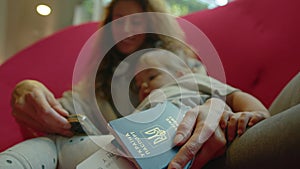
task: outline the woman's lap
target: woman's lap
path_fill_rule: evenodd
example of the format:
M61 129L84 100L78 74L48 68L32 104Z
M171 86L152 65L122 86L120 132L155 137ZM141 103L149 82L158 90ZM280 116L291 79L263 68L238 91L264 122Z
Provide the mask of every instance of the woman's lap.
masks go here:
M298 160L300 156L300 103L300 72L289 82L273 103L270 108L271 113L273 116L265 120L260 122L248 130L240 137L236 138L228 148L225 155L209 163L205 168L272 168L299 168L300 166Z
M299 130L300 126L300 105L297 105L283 112L273 116L268 119L263 121L247 131L244 135L236 139L228 149L226 156L227 156L226 163L234 168L291 168L297 164L299 165L298 161L300 156L300 134Z
M261 169L270 168L274 169L291 168L299 168L300 166L299 162L300 152L300 134L299 130L300 126L300 105L297 105L283 112L273 116L261 122L249 129L242 136L235 139L228 148L225 155L217 159L210 162L205 168L213 169L226 168L240 168L244 169L251 168L263 168Z
M269 109L271 115L274 115L283 111L298 104L300 104L300 73L298 73L284 88L273 102Z

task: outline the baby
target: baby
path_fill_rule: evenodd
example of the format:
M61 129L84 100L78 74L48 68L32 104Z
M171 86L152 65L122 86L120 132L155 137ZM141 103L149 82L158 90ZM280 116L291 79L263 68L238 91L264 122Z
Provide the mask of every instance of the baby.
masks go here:
M185 60L171 52L163 50L154 50L149 52L144 53L139 59L136 70L135 83L139 98L140 104L137 109L140 110L151 106L152 102L161 102L168 100L176 103L180 105L188 106L189 108L193 108L196 106L201 105L207 100L213 97L221 98L226 101L228 111L224 111L220 120L220 124L221 128L230 132L227 137L229 141L233 140L236 134L240 135L244 133L247 127L250 127L264 119L263 116L257 116L250 112L234 112L231 110L238 110L237 105L233 104L232 100L232 96L239 93L241 91L208 76L207 75L204 67L198 59L194 58L189 58L189 60Z
M168 51L164 50L152 50L154 51L147 52L140 57L137 66L137 73L135 77L135 84L138 90L139 96L139 101L141 101L149 95L152 90L161 88L163 86L174 83L181 77L188 74L197 73L201 75L206 75L206 71L204 67L200 61L195 58L188 58L188 60L184 60L180 57Z

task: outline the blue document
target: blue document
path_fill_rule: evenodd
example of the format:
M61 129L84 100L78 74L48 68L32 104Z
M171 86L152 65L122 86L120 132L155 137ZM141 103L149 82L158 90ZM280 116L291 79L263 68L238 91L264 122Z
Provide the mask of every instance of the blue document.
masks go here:
M123 150L135 164L138 168L147 169L151 169L155 168L159 169L166 168L173 157L175 156L180 147L174 146L173 142L176 132L177 127L185 115L186 109L181 109L176 106L170 102L165 102L156 105L155 107L114 120L109 122L109 129L115 137L117 142Z

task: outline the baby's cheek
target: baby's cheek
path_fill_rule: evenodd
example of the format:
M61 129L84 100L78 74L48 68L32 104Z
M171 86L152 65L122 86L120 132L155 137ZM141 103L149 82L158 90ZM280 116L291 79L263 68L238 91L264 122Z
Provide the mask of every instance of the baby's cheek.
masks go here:
M151 89L149 90L153 91L152 90L160 88L163 84L162 81L156 81L151 84Z
M144 99L143 96L142 92L140 91L139 90L138 97L139 101L142 101Z

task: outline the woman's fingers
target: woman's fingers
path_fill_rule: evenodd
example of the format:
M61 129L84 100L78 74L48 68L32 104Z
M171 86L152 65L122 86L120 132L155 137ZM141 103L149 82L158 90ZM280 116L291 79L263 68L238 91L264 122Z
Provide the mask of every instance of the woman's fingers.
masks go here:
M71 127L66 118L60 115L50 104L46 98L45 94L44 93L36 92L35 93L27 95L26 100L34 106L36 114L36 121L37 119L40 123L44 123L47 126L51 128L61 128L70 129Z
M179 125L177 129L175 138L174 139L174 144L177 145L181 145L187 141L191 135L194 129L194 125L196 122L197 117L198 115L198 111L195 109L190 109L185 115L183 119Z
M45 96L48 98L46 98L48 101L50 105L56 112L65 117L67 117L69 114L61 105L57 100L58 99L54 99L56 98L51 94L50 96Z
M200 127L201 129L204 123L200 123L196 122L199 117L199 106L196 106L196 107L188 111L182 121L179 125L177 129L176 135L174 140L174 144L177 145L183 145L178 152L174 158L173 158L168 167L173 169L176 168L184 168L184 167L196 154L201 147L201 146L198 142L198 138L200 133L194 132L194 127L199 130ZM193 131L193 136L192 134Z
M58 133L65 136L72 136L73 134L70 130L63 127L59 127L54 125L52 126L47 123L45 123L40 120L37 119L39 118L33 118L26 113L19 110L15 113L16 112L14 108L12 112L12 113L18 124L21 126L22 132L25 138L28 138L37 137L40 133L36 131L40 131L50 133ZM33 113L33 108L32 111Z
M192 159L193 159L202 146L204 142L200 142L199 139L199 134L197 133L198 134L194 133L188 140L180 149L177 153L176 155L170 163L168 167L170 169L179 169L184 168L187 163Z
M226 147L226 141L224 133L222 132L220 128L217 128L215 132L205 143L198 153L194 161L193 162L192 168L199 169L197 168L202 168L208 162L213 159L220 156L220 155L224 154Z
M49 133L58 133L66 136L70 136L72 132L70 130L71 126L70 124L65 117L64 117L53 108L50 104L46 98L44 93L42 93L36 92L38 93L31 94L25 99L34 106L36 114L34 118L36 122L41 124L42 128L37 128L35 129L40 129Z
M208 101L203 105L197 106L187 113L185 118L179 126L178 131L184 138L179 142L184 144L176 155L170 163L169 168L184 168L187 163L192 160L199 151L204 144L206 144L208 139L213 135L215 135L215 130L218 128L221 116L224 111L224 107L225 103L222 101L216 99L212 99ZM209 149L215 154L218 150L210 147ZM186 137L191 135L191 138ZM206 157L209 158L213 156ZM184 141L187 140L187 142ZM192 131L192 136L191 134Z
M29 138L38 137L41 133L37 132L40 131L45 131L48 133L60 133L61 135L69 137L73 135L73 133L68 129L69 130L62 128L53 128L46 125L42 123L37 123L36 120L32 119L27 116L23 116L21 121L17 119L16 120L19 125L20 125L22 133L24 137L25 138ZM24 115L22 114L20 113L20 115ZM35 129L39 129L38 131Z
M13 113L12 113L15 118L16 121L21 127L22 128L26 126L29 128L37 128L41 129L44 127L41 125L42 124L37 122L29 116L25 115L25 113L20 111L17 112L19 113L15 113L13 109ZM31 135L34 135L35 135L32 131ZM28 131L30 131L29 129ZM31 127L28 127L29 126Z
M168 167L174 169L172 168L180 169L185 167L189 161L195 157L192 168L200 168L204 166L207 162L223 154L226 146L226 140L224 135L221 129L219 127L209 138L209 139L204 142L203 141L199 141L199 135L198 138L194 134L189 140L180 150L172 161ZM204 125L203 128L205 128Z

